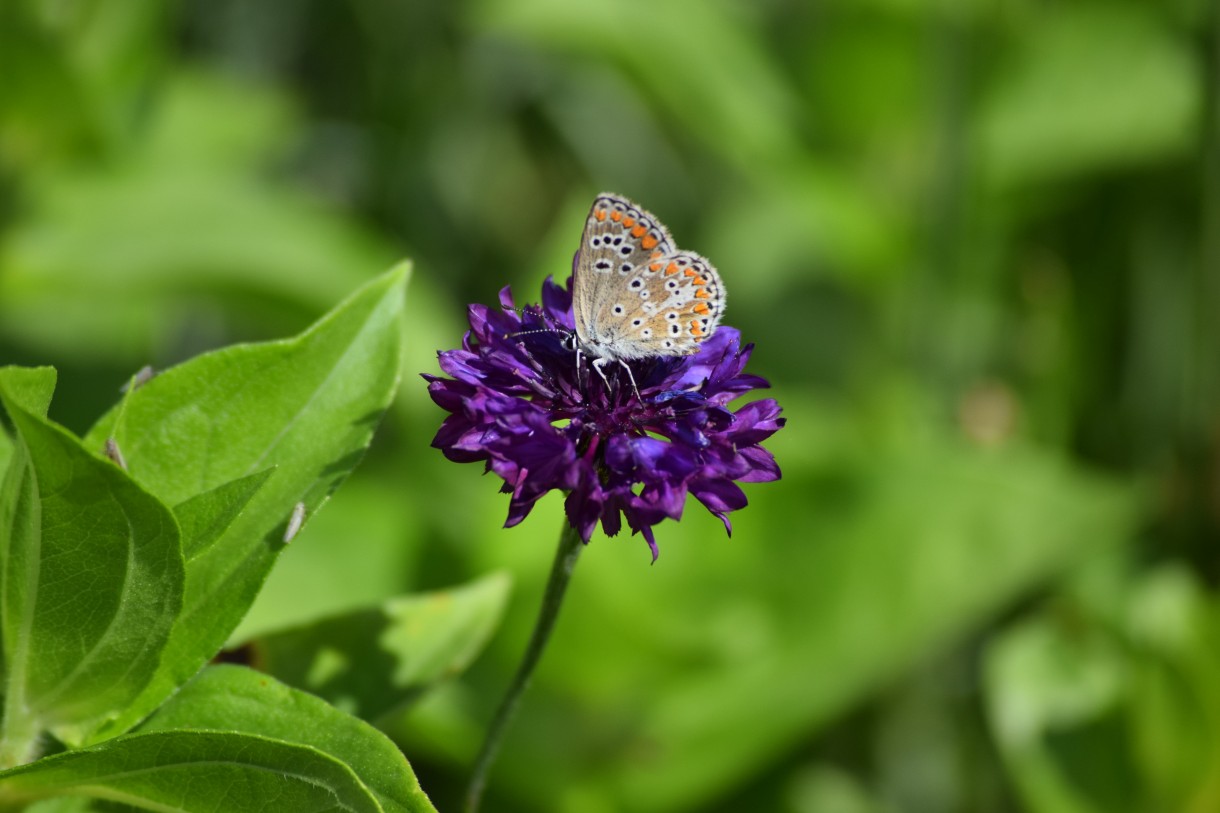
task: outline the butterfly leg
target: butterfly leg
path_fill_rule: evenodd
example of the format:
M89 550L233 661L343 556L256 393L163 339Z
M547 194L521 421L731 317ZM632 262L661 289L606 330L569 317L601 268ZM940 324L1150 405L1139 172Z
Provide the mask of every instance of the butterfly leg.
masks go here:
M611 390L611 385L603 368L607 364L611 363L612 359L602 358L595 358L592 365L607 386L607 390ZM618 362L626 372L631 383L633 392L637 399L641 398L632 370L625 360L618 358Z
M594 359L592 363L593 368L598 374L606 385L608 391L610 389L610 383L603 368L605 364L609 363L609 359L599 357Z
M625 360L619 358L619 363L626 372L631 383L634 394L637 400L642 400L631 368Z

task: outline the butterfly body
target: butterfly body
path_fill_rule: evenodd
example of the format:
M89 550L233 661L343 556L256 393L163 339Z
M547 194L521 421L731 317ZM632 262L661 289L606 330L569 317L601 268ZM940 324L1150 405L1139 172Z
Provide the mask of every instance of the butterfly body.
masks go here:
M604 379L603 364L613 361L621 362L663 356L691 355L712 334L724 313L725 291L715 267L701 255L677 249L667 229L650 213L619 195L604 193L596 198L586 221L574 268L573 303L577 351L594 358L594 366Z

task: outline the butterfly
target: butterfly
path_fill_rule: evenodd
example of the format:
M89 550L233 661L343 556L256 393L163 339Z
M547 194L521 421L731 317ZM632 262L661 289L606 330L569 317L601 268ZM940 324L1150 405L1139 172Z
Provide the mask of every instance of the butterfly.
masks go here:
M715 330L725 309L725 289L716 270L704 256L677 249L667 229L655 216L620 195L605 192L595 199L587 218L574 265L573 302L575 334L572 342L578 354L592 356L594 369L608 385L603 366L616 361L626 369L638 396L634 377L626 361L693 354Z

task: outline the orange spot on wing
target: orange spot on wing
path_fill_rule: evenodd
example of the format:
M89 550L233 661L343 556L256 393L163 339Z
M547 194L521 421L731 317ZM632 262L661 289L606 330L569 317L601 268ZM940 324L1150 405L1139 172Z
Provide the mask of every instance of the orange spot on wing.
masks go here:
M670 275L674 274L678 272L678 266L674 262L670 262L665 269L665 274Z
M706 289L700 289L695 292L694 295L696 298L706 299L711 297L711 293Z
M684 271L684 275L690 277L697 277L698 273L695 269L691 268L686 268Z
M658 240L650 234L644 238L641 242L642 247L646 250L649 250L657 246Z
M707 314L709 312L709 308L707 304L700 302L694 306L693 310L697 313L703 314Z
M702 326L698 320L693 320L690 324L690 332L695 336L701 336L704 332Z
M662 252L658 251L654 251L651 256L651 259L658 259L662 256Z
M600 222L603 222L606 217L606 212L604 209L600 209L595 212L596 219Z
M616 210L611 213L610 217L613 221L618 222L622 219L622 213Z
M625 228L629 228L635 223L635 219L629 216L622 219L622 224Z
M639 238L644 235L647 231L647 227L642 224L637 224L631 233L633 237Z
M660 262L651 263L649 267L651 271L656 272L661 270L662 266Z

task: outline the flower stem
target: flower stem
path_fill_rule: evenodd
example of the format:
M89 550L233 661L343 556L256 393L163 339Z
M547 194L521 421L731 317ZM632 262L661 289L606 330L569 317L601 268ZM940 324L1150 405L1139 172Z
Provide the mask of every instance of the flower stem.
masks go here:
M548 641L558 616L566 590L578 558L584 546L577 531L565 521L552 567L547 583L538 617L522 660L488 730L467 787L465 809L466 813L477 813L490 770L497 756L504 737Z

